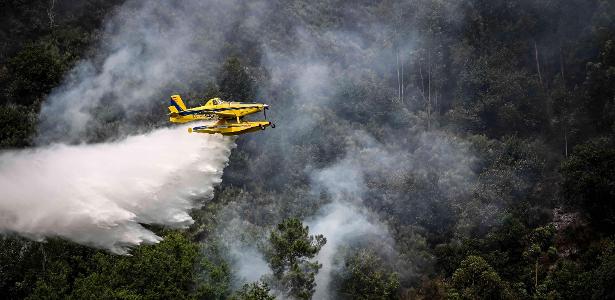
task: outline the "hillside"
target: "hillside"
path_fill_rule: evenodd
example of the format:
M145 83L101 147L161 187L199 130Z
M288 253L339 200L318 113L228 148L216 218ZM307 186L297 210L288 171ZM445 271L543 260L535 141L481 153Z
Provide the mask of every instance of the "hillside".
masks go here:
M213 299L615 299L615 71L615 2L606 0L532 1L524 0L248 1L99 1L10 1L0 3L0 185L5 191L0 208L0 298ZM144 207L126 226L138 229L140 240L128 239L122 228L115 231L121 238L106 234L117 224L54 230L69 223L62 211L53 222L43 223L44 210L17 230L8 197L27 191L53 191L28 200L47 206L76 194L56 190L99 178L109 178L91 197L129 197L116 201ZM270 104L267 116L277 127L224 140L191 133L199 142L158 134L170 126L166 108L171 94L181 94L190 107L210 98ZM161 159L160 168L118 159L119 149L144 136L143 147ZM124 172L145 185L163 181L166 193L146 193L112 179ZM110 166L103 177L76 153L88 153ZM48 157L65 163L61 173L54 174L55 165L40 162ZM176 210L190 215L179 221L163 214ZM29 160L26 171L16 173L17 162ZM174 198L190 193L191 206ZM76 207L93 199L84 198L72 201ZM110 216L94 211L87 216L105 218Z

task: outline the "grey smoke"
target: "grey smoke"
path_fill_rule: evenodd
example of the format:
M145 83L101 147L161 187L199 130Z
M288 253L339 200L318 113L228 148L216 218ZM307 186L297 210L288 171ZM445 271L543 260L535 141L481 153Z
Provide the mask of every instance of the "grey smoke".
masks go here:
M469 194L471 184L476 177L472 169L475 160L466 141L438 131L425 132L424 118L394 104L395 88L380 90L383 106L390 110L398 110L399 118L403 119L405 130L390 128L391 124L383 124L383 130L394 130L377 138L332 114L332 109L343 101L358 101L358 99L340 99L339 94L347 81L361 81L368 85L382 87L381 78L395 73L395 58L390 39L394 29L378 20L362 18L363 12L347 7L348 14L361 24L362 33L342 29L317 28L309 24L310 16L298 16L290 33L289 43L280 45L275 33L261 32L264 52L263 63L270 75L269 85L260 88L264 98L271 94L285 101L273 106L279 127L264 138L268 143L260 142L260 147L271 147L279 157L272 161L281 167L303 168L314 194L325 193L333 201L305 219L311 234L325 234L328 240L317 259L323 266L317 277L316 299L330 298L329 287L332 275L340 266L333 261L346 247L377 241L394 257L397 250L386 223L380 220L376 212L371 211L374 193L382 193L389 201L398 202L405 207L416 207L415 211L410 211L408 218L412 221L422 214L424 199L408 199L407 195L391 194L373 184L406 184L406 173L422 180L431 180L434 173L438 175L436 186L451 204L456 196ZM322 129L338 133L335 139L317 141L336 143L343 151L337 160L323 165L317 157L297 163L294 151L311 151L292 147L298 139L313 139ZM262 256L254 255L247 257L241 254L249 244L255 249L257 243L248 241L240 245L230 244L231 256L242 263L234 264L238 274L264 274ZM403 59L409 59L417 41L407 40L400 46ZM256 215L273 215L274 219L262 222L275 223L288 216L277 207L267 206L273 213ZM393 271L414 274L419 266L412 263ZM238 216L232 223L222 222L222 227L245 222ZM290 90L289 94L280 96L275 92ZM255 232L240 226L235 228L240 231ZM367 69L373 72L356 72ZM334 117L336 122L328 122ZM286 151L276 151L278 147Z
M344 12L344 17L328 19L328 12L317 3L295 15L286 11L272 12L290 26L280 37L275 30L260 32L264 55L262 62L270 77L260 91L263 96L280 102L272 113L277 118L278 128L258 140L263 152L275 154L258 156L254 168L275 166L296 172L304 172L313 195L324 195L332 202L309 215L303 207L289 212L279 199L262 200L273 213L259 213L266 208L255 208L257 216L273 216L261 222L271 226L288 216L300 216L310 226L310 234L326 234L328 241L318 259L324 266L318 276L315 299L331 298L328 286L334 273L341 270L335 260L348 253L347 248L377 242L388 250L378 254L399 273L405 286L418 282L418 276L431 262L423 232L422 226L446 227L475 222L480 219L481 207L469 203L477 178L475 167L477 159L472 152L470 143L463 138L438 130L437 123L428 130L424 101L413 87L419 84L413 81L414 74L406 70L406 98L403 104L397 96L396 51L407 66L418 63L430 40L411 23L420 23L432 13L431 4L438 6L438 10L453 14L458 4L427 1L393 1L392 5L379 3L358 5L342 4L337 9ZM360 106L356 111L366 113L366 103L372 104L371 112L391 117L375 124L355 124L361 119L353 113L353 107ZM401 245L396 245L392 237L392 229L405 231ZM373 19L372 11L389 10L391 19ZM461 218L450 221L437 219L442 212ZM304 203L304 208L313 205L313 198L305 197L295 201ZM239 272L250 273L252 263L245 263ZM399 32L399 19L404 17L404 32ZM288 182L274 173L275 182ZM282 193L265 194L274 198ZM332 145L321 147L315 143Z
M264 275L271 272L262 252L258 248L265 236L252 234L259 230L252 224L243 220L238 216L232 203L222 211L218 216L219 222L223 225L218 228L217 236L219 236L221 243L224 248L225 257L229 262L234 275L234 287L238 288L247 283L257 281Z
M385 225L369 217L369 212L365 209L341 200L336 201L323 207L321 216L307 222L311 232L324 235L327 239L327 243L320 251L316 259L322 266L317 275L315 281L317 285L314 299L330 299L329 286L331 280L332 274L339 266L334 263L334 259L340 247L351 245L361 240L378 240L382 242L382 247L391 247L393 242Z
M256 248L247 246L237 248L232 246L230 255L236 260L234 264L235 276L239 278L240 281L245 282L251 282L258 281L261 277L269 272L269 267L262 254Z
M439 190L447 197L446 201L462 198L470 193L472 184L476 177L472 169L476 160L469 150L469 144L458 138L438 131L418 133L412 148L406 149L399 149L380 143L365 132L357 131L346 137L346 155L339 161L327 167L311 171L312 187L317 191L324 191L332 197L333 202L323 208L317 216L307 219L313 234L324 234L328 241L316 259L324 265L317 277L316 299L327 299L331 297L328 286L331 282L331 275L342 266L333 262L338 252L355 245L377 242L380 247L379 251L388 258L393 259L399 255L394 241L390 235L388 226L380 221L377 215L368 208L366 201L371 196L369 192L371 183L385 181L391 184L403 184L403 179L399 174L409 174L426 179L431 174L438 174L439 178L437 182ZM410 263L393 270L402 274L402 278L411 278L423 262L419 260L414 264ZM426 199L412 199L402 195L391 195L399 207L408 206L407 201L422 203L430 201ZM408 214L409 219L415 218L424 212L416 211Z
M164 121L169 93L180 91L186 92L199 89L214 78L227 32L232 30L234 22L238 20L242 10L249 9L255 5L244 6L242 1L176 1L172 0L156 1L129 0L120 7L117 12L106 20L102 40L97 45L93 55L77 63L60 86L53 91L43 104L40 115L41 122L37 139L39 144L63 141L73 142L81 140L89 134L88 129L98 122L95 109L117 107L118 112L113 112L111 117L120 119L124 127L143 111L160 110L160 118ZM255 22L253 18L244 22Z
M332 202L321 207L315 214L304 219L310 230L310 234L323 234L327 239L327 243L315 259L323 265L316 278L317 287L314 297L318 299L331 299L330 287L332 276L344 266L338 260L349 253L348 249L373 244L379 244L378 254L396 268L390 270L400 273L402 279L412 280L429 261L424 255L408 258L411 253L400 253L399 249L391 235L389 225L381 220L379 215L370 208L373 201L373 183L384 183L404 186L406 178L402 174L410 174L422 180L431 180L433 174L438 174L436 185L444 198L437 201L448 201L452 208L463 205L455 202L468 196L477 177L472 169L477 160L472 154L467 141L439 131L417 133L410 147L402 148L381 143L365 131L354 131L339 140L344 142L345 155L337 161L322 168L306 168L313 194L327 193ZM251 223L241 219L238 215L232 214L230 220L222 222L222 238L229 252L236 274L240 274L242 284L271 273L258 249L258 245L266 242L266 233L261 232ZM417 220L425 213L424 205L433 199L417 199L412 195L388 194L387 190L377 190L391 200L398 209L415 208L406 212L409 223L418 226ZM424 247L423 243L409 246L418 251ZM272 215L277 219L283 218L278 211ZM419 242L423 239L419 235L412 238ZM238 203L228 206L231 212ZM255 201L250 197L246 201Z

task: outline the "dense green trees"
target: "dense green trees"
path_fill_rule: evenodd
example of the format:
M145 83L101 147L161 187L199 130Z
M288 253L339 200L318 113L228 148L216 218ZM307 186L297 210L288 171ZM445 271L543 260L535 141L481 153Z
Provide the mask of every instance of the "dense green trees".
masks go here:
M219 96L228 101L236 101L249 102L253 100L254 96L254 80L247 71L247 67L241 64L240 60L236 57L230 57L225 61L219 74L218 75L219 88L221 92Z
M34 299L45 298L104 299L133 298L143 298L147 299L164 298L185 299L193 296L195 283L194 272L195 266L198 262L198 245L189 242L183 234L171 231L160 244L143 246L132 251L131 256L118 256L100 252L93 255L88 261L80 262L79 269L75 269L63 260L52 260L45 268L45 274L36 284L35 288L30 296Z
M238 21L229 31L219 62L209 62L217 72L194 75L191 82L175 82L163 90L190 94L187 98L218 97L233 101L250 101L259 97L276 106L270 116L282 127L263 133L239 138L214 200L192 214L196 222L186 233L162 230L166 241L133 249L131 257L120 257L53 238L43 243L4 235L0 243L0 298L130 298L271 299L277 291L296 298L310 298L316 288L314 278L321 267L314 259L327 240L312 235L300 219L315 214L332 196L311 186L312 171L328 167L344 158L350 148L380 153L373 161L359 161L356 167L365 172L365 191L357 200L390 230L393 254L380 256L381 244L361 240L333 272L332 296L351 299L432 298L480 299L508 298L565 299L612 298L615 263L613 240L615 218L615 14L612 0L533 1L481 0L443 1L286 1L270 0L252 29ZM40 104L79 59L91 55L87 50L100 39L100 22L120 1L85 0L74 3L59 1L49 15L50 1L12 1L0 3L0 149L31 146ZM239 287L217 229L226 225L218 218L227 209L250 225L250 239L263 241L273 276ZM122 120L112 106L99 108L92 141L114 137ZM166 122L157 102L132 120L139 130ZM461 160L468 159L469 173L454 173L451 169ZM449 186L449 174L464 186ZM395 157L397 163L385 165L386 156ZM445 148L458 140L461 147Z
M16 104L29 105L42 100L41 97L47 93L54 87L58 85L68 66L61 54L59 48L52 42L49 42L36 45L28 45L9 61L7 71L10 76L6 97Z
M452 277L452 290L449 295L452 299L515 299L507 282L503 281L494 269L480 256L469 256L461 262L460 266L454 273Z
M573 152L568 159L563 162L562 167L562 173L564 180L562 187L562 191L564 198L569 205L575 206L580 208L587 213L591 222L599 229L607 233L615 233L615 144L610 138L598 138L576 146Z
M262 282L254 282L256 283L245 284L231 299L244 300L272 300L276 297L269 295L270 290L267 284Z
M3 132L0 136L0 146L7 148L23 147L31 145L38 119L37 115L42 101L59 83L76 61L86 55L86 51L99 36L100 25L103 19L121 0L108 1L96 0L87 0L76 3L38 0L26 2L9 0L0 3L0 110Z
M549 260L556 260L557 251L553 245L555 232L553 225L535 228L529 236L528 246L526 250L523 254L525 258L534 263L534 283L536 289L539 283L539 275L541 264L548 264Z
M309 234L309 227L303 225L299 219L293 218L289 218L278 224L277 228L270 233L269 239L270 247L267 254L269 264L273 273L273 279L278 289L285 291L289 295L298 299L311 299L314 292L315 285L314 280L317 273L321 266L317 261L309 261L314 258L325 244L327 239L320 235L313 236Z
M595 126L597 131L609 130L613 130L615 125L615 88L612 83L615 82L615 40L607 40L599 53L599 57L597 62L588 62L587 67L587 76L584 83L586 90L585 100L583 104Z
M366 250L359 250L358 252L346 258L344 266L339 272L333 280L335 284L336 294L336 299L397 299L399 295L399 281L398 274L386 270L381 259L373 252Z
M36 112L33 112L31 107L12 104L8 104L6 105L0 105L0 127L4 129L0 133L0 146L4 149L8 148L23 147L27 146L31 144L31 139L35 131L35 124L37 117Z
M208 260L201 257L198 244L190 241L185 233L170 231L163 235L164 240L157 245L144 245L133 250L130 256L119 256L77 245L65 241L52 239L44 243L31 242L14 238L3 238L1 242L0 262L3 267L0 278L1 296L7 299L23 298L38 299L158 299L165 298L182 299L200 297L212 299L211 294L205 293L207 285L196 276L201 272L208 272L207 264ZM208 281L209 284L217 281L228 286L228 282L215 278Z

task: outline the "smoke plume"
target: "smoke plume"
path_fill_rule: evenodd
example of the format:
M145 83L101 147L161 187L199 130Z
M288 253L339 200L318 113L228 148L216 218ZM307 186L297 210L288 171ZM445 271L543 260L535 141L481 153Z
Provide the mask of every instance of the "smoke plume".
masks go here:
M243 7L238 1L178 1L174 0L156 1L129 0L106 20L101 41L97 44L93 55L78 62L64 79L61 85L52 92L41 107L39 132L36 141L42 145L60 141L67 142L91 141L93 129L113 127L108 123L118 127L121 133L132 133L142 128L145 122L156 123L166 119L164 115L168 97L175 92L194 92L202 89L205 84L213 79L220 60L226 33L232 29ZM151 120L151 114L159 118Z
M230 139L217 136L197 136L188 134L184 126L171 129L161 129L147 134L130 137L120 141L111 143L69 146L59 144L30 150L6 152L0 155L0 188L3 192L3 199L0 203L0 231L17 233L38 240L53 236L63 237L79 243L106 249L116 253L125 254L130 246L161 241L159 237L140 224L161 224L173 227L185 227L193 222L187 211L199 206L213 195L213 187L221 181L222 171L227 162L232 143Z
M377 221L370 218L368 213L364 208L360 208L347 202L340 201L336 201L322 208L323 215L308 222L307 223L313 233L323 234L327 239L327 243L321 250L316 258L317 261L322 264L322 268L317 275L315 280L317 285L314 297L316 299L330 299L329 286L331 280L332 274L338 266L334 263L334 259L339 247L344 246L349 246L359 241L374 240L379 240L383 242L381 245L386 248L391 246L393 242L388 233L388 229Z

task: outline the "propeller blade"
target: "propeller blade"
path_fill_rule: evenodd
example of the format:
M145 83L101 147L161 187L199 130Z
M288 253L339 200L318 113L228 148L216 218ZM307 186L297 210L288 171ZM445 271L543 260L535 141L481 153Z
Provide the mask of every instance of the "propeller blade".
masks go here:
M267 119L266 113L266 109L263 110L264 116L264 118Z

